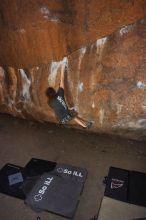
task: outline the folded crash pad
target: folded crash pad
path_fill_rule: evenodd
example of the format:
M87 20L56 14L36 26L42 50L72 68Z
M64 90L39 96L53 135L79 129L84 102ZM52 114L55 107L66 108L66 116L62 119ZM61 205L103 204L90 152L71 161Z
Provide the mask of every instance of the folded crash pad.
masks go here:
M25 195L22 188L24 181L25 183L26 176L25 171L22 167L11 164L6 164L0 171L0 192L20 199L25 199Z
M103 194L107 197L108 197L121 201L137 205L145 206L146 208L146 173L139 172L135 171L131 171L120 169L121 168L110 167L108 175L106 182L105 193Z

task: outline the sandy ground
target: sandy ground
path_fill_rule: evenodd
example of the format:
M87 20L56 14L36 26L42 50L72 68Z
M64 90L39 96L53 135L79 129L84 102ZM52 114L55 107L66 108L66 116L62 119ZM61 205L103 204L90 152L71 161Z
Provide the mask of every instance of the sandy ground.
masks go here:
M41 124L36 122L32 122L20 119L15 119L10 116L0 114L0 145L1 149L0 154L0 168L6 164L4 163L11 163L23 166L33 157L69 164L85 168L88 170L88 177L85 186L74 220L90 220L98 211L104 191L104 187L102 183L103 177L107 175L109 167L112 166L146 172L146 142L138 142L130 140L126 140L119 138L94 134L86 134L80 131L59 127L53 124L46 124L48 123ZM38 215L43 220L65 220L65 218L45 212L40 213L39 215L26 206L23 201L4 195L0 194L0 220L36 220Z

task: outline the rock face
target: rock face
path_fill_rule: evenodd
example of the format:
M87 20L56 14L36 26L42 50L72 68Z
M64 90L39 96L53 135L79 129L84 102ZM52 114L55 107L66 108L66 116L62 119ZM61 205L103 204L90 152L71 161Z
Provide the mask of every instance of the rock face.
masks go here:
M133 23L146 15L146 0L109 0L111 1L103 0L98 1L96 0L23 0L4 0L0 2L0 28L1 32L0 37L0 65L11 66L19 68L29 68L43 64L47 64L49 60L60 60L72 52L95 41L100 38L108 35L116 30L118 28Z
M38 13L33 17L26 9L26 18L22 15L22 19L17 20L10 10L2 21L9 18L9 12L13 18L13 24L19 25L19 30L15 29L8 25L10 21L6 21L6 27L1 21L1 25L5 29L2 35L6 51L1 43L2 51L0 55L1 66L0 69L0 112L4 113L9 113L15 116L25 118L36 119L34 120L57 122L54 114L48 105L45 91L48 86L58 87L60 75L60 68L64 61L64 55L68 54L66 58L68 66L65 90L67 103L71 107L75 107L82 118L93 121L93 126L90 131L101 133L118 134L137 139L144 139L146 136L146 17L135 22L124 26L122 24L138 18L145 11L144 1L111 1L111 5L117 2L121 5L120 11L127 3L128 9L123 10L123 14L118 20L119 12L116 20L108 20L109 14L100 20L105 24L105 28L97 29L98 19L92 21L95 16L97 9L92 6L97 5L97 1L91 1L87 8L90 8L87 21L84 27L80 27L78 22L74 24L69 15L65 15L64 20L55 21L55 15L62 12L47 11L46 4L50 7L60 7L60 1L55 1L43 1L45 6L40 11L49 24L42 20L38 17L38 26L40 38L36 37L36 41L32 41L28 38ZM70 26L71 28L68 36L62 42L62 26L64 25L67 31ZM22 5L32 9L36 3L40 2L41 8L42 1L32 1L29 7L23 0ZM19 1L8 1L3 1L11 4L13 3L19 16L18 5ZM81 16L76 14L76 18L83 19L85 8L81 8ZM56 39L53 35L58 30L60 24L60 38ZM75 28L81 34L86 33L84 38L74 32ZM52 35L46 32L48 27L52 28ZM134 9L137 13L132 17L131 14ZM121 24L123 28L117 28L113 33L112 31ZM76 1L79 5L87 1ZM45 48L48 37L50 44ZM101 1L101 9L105 1ZM92 24L96 24L94 31ZM93 9L93 18L90 10ZM25 28L21 28L22 22ZM81 45L85 45L76 51ZM77 6L70 0L71 4ZM106 14L110 7L104 12ZM12 36L7 34L13 32ZM8 55L8 48L10 48L10 52ZM56 47L52 46L57 42ZM0 3L4 7L3 11L6 6ZM125 12L127 16L123 17ZM68 8L69 13L73 16ZM107 18L107 22L103 20ZM31 51L31 43L33 48ZM24 48L24 53L21 52ZM33 22L28 23L29 20ZM92 8L89 7L90 3ZM100 37L106 34L106 36Z

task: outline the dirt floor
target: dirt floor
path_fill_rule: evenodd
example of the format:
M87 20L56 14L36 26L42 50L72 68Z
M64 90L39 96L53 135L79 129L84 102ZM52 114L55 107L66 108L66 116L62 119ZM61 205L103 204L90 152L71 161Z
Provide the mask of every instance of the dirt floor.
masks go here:
M23 166L33 157L69 164L85 168L88 170L88 177L85 186L74 220L90 220L98 211L104 191L104 186L102 183L103 177L107 175L109 167L113 166L131 170L136 170L146 172L146 142L138 142L130 140L125 140L120 138L91 134L86 134L80 131L59 127L53 124L46 124L48 123L41 124L36 122L32 122L20 119L15 119L10 116L0 114L0 145L1 149L0 154L0 168L6 164L4 163L11 163ZM4 195L0 194L0 220L36 220L38 215L43 220L65 220L65 218L45 212L40 213L39 215L26 206L23 201Z

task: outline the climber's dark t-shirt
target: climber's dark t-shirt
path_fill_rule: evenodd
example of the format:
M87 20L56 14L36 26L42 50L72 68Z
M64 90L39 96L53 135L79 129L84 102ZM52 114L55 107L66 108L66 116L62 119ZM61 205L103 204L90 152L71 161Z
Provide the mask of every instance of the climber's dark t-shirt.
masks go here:
M64 94L64 89L60 87L57 92L56 98L52 100L50 104L49 104L53 109L54 110L57 117L61 123L64 123L71 120L72 119L70 113L70 112L65 101Z

